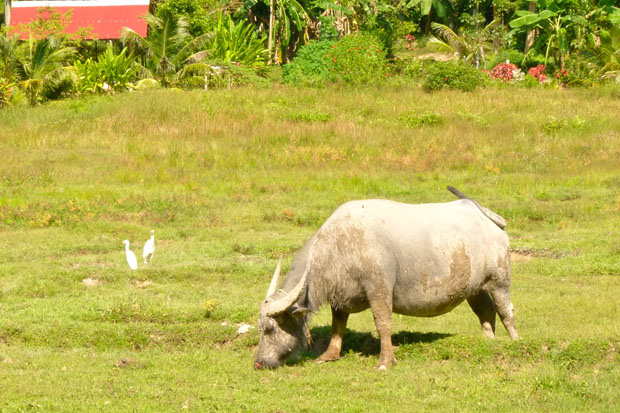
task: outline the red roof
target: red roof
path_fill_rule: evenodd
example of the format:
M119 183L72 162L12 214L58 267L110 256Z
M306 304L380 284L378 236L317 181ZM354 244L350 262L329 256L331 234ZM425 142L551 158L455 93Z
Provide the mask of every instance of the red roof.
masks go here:
M12 2L11 26L15 26L21 23L29 23L37 18L38 10L42 8L51 7L63 13L72 10L72 19L67 29L67 33L73 33L81 28L91 29L89 38L96 39L119 39L122 27L129 27L145 38L147 31L147 24L141 17L148 13L150 0L83 0L78 1L16 1ZM27 39L28 35L22 34L22 39Z

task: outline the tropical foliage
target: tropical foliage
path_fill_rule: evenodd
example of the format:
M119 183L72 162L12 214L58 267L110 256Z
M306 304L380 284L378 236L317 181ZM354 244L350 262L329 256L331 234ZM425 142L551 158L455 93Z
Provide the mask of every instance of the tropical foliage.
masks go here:
M79 90L88 91L94 93L111 93L128 89L136 78L139 67L135 62L132 55L127 55L126 48L116 55L112 47L108 47L104 54L96 60L90 58L82 63L76 60L75 65L79 78Z
M150 14L145 17L149 28L148 36L144 38L130 28L125 28L120 39L129 50L147 51L143 55L141 67L141 76L156 79L166 86L174 85L183 73L184 65L194 63L207 55L206 51L200 47L212 36L208 34L192 39L187 31L188 21L183 17L178 17L166 11L158 16Z
M408 0L401 2L382 0L250 0L224 3L217 0L163 0L145 17L149 33L145 38L126 28L120 40L109 45L96 41L87 41L88 27L74 34L67 31L71 14L42 7L33 23L0 29L0 80L3 106L15 103L24 95L32 105L52 99L83 93L110 93L148 87L170 87L193 88L226 87L282 81L290 84L323 87L332 83L363 84L384 82L417 83L430 91L445 87L470 90L481 85L519 85L537 87L542 84L558 87L620 82L620 8L615 0L478 0L474 2L443 0ZM456 60L462 63L428 64L419 59L430 57L439 60ZM268 65L283 65L282 77L269 75Z
M254 26L244 21L235 22L231 16L221 16L207 43L208 50L210 50L212 58L228 63L240 63L246 66L259 67L266 63L268 56L268 51L265 47L265 38L258 36Z

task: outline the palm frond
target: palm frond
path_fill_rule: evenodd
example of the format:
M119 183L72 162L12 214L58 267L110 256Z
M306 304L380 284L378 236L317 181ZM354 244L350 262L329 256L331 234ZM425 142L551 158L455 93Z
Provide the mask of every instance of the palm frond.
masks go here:
M120 39L123 45L125 46L130 44L134 44L140 47L145 47L145 39L133 30L127 27L123 27L121 30L121 35Z
M184 60L183 63L185 65L197 63L204 59L205 58L212 55L212 51L210 50L204 50L193 54Z
M457 50L454 49L451 45L444 41L432 35L427 38L427 43L430 48L438 52L443 53L458 54Z
M178 57L179 61L184 62L186 61L198 53L204 52L207 45L214 38L214 32L209 32L211 33L206 33L193 39L193 40L187 43L178 53Z
M47 73L43 79L43 95L48 99L57 99L72 92L79 79L76 69L73 67L59 67Z
M443 39L443 42L449 45L456 53L461 54L466 54L465 50L467 49L464 39L458 35L451 29L447 26L439 23L434 22L431 26L437 35L437 37Z

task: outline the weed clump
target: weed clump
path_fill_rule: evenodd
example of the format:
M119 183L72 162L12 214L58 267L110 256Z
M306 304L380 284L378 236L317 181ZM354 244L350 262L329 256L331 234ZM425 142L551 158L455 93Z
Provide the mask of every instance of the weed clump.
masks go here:
M430 126L439 124L443 122L444 118L439 114L431 111L423 113L407 113L401 114L399 118L400 122L408 127L415 128L423 126Z

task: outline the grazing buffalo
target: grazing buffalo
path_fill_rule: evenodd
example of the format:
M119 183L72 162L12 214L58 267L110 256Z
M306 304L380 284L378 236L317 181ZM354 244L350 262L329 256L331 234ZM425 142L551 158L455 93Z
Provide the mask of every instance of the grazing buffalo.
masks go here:
M391 338L392 312L411 316L430 317L448 313L465 299L479 319L484 337L494 338L496 311L512 339L518 339L510 293L510 256L508 236L504 230L506 224L502 217L485 208L453 188L448 187L460 200L444 203L410 205L386 200L362 200L347 202L336 210L296 255L286 279L278 290L279 262L265 299L261 304L258 324L262 335L254 368L277 368L293 351L311 342L307 324L309 314L318 310L323 303L329 302L332 313L332 336L328 347L316 362L336 360L340 357L342 342L349 314L371 309L380 339L381 348L377 368L384 369L395 363Z

